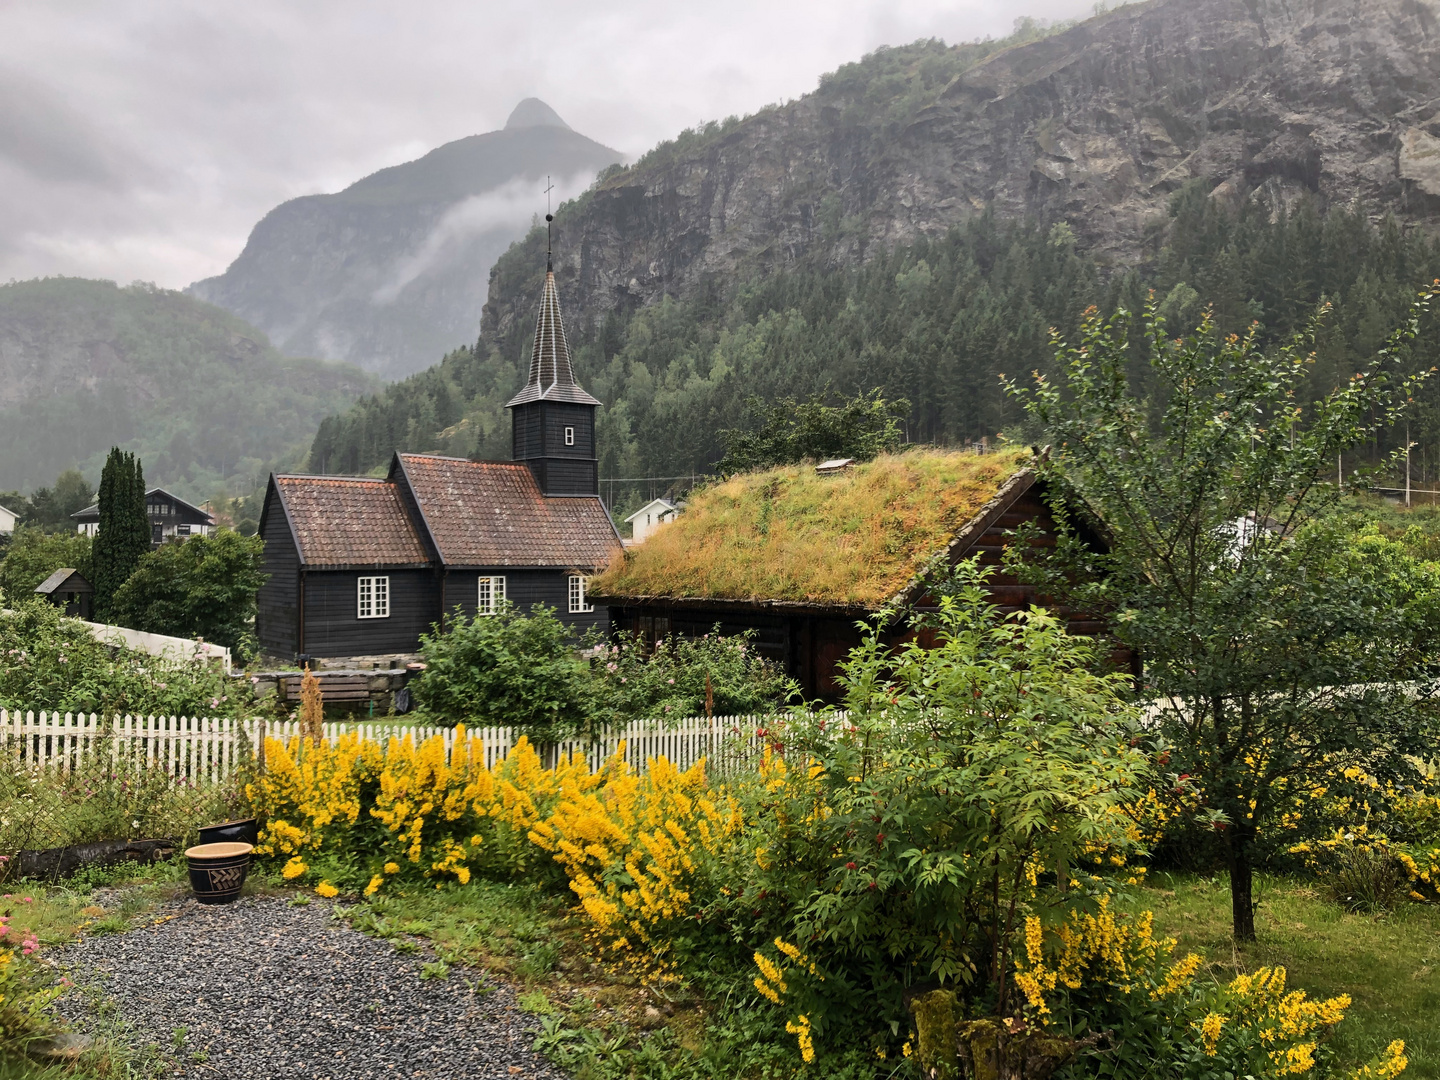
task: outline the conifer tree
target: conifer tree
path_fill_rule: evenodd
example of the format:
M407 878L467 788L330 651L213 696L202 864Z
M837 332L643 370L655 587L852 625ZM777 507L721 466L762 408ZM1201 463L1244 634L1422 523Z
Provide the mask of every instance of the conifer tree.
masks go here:
M99 510L99 528L94 542L93 557L96 616L102 620L109 617L112 597L134 570L143 554L149 549L150 531L145 505L145 493L142 469L137 457L113 447L102 471L98 500Z

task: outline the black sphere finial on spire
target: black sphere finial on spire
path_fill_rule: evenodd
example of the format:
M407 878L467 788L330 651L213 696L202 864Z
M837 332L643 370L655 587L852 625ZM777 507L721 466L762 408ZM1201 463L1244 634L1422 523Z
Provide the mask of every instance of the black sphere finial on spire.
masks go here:
M547 197L547 213L545 218L547 225L547 274L553 272L552 241L551 224L554 218L551 212L550 199L554 186L549 175L547 175L547 186L545 190Z

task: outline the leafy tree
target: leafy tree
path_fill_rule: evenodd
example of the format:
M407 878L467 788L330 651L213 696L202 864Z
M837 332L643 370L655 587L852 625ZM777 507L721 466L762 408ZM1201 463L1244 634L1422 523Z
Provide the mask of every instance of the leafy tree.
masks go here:
M31 597L37 587L56 570L67 567L78 570L87 580L91 580L91 538L79 533L47 533L34 526L20 526L12 544L0 564L0 595L7 604Z
M726 474L814 460L852 458L865 462L898 445L901 439L901 418L909 412L909 401L885 401L878 388L831 407L820 394L800 403L789 396L769 405L755 397L748 404L757 421L751 429L731 429L720 432L727 450L717 469Z
M99 494L99 527L93 548L93 559L96 617L102 620L109 618L112 598L137 566L142 555L149 550L151 531L146 510L143 472L139 461L131 454L113 447L102 472Z
M580 731L592 713L592 694L588 664L578 657L569 627L556 617L555 610L536 604L527 615L508 602L498 613L467 618L458 613L447 620L446 626L421 637L421 651L428 667L414 689L417 705L441 722L515 727L540 743L552 743Z
M80 470L71 468L61 473L53 488L39 488L30 496L25 521L53 531L73 531L74 523L70 518L74 513L92 504L95 498L95 490L86 480Z
M1157 702L1159 723L1171 744L1171 767L1197 781L1210 808L1221 811L1236 939L1254 939L1253 869L1260 839L1275 823L1284 792L1324 784L1326 776L1353 763L1385 781L1406 766L1402 755L1418 746L1428 718L1406 681L1429 685L1434 646L1440 639L1440 590L1435 573L1393 543L1346 544L1328 517L1341 493L1333 482L1336 456L1398 420L1422 379L1399 375L1436 289L1424 291L1399 331L1353 377L1333 389L1311 381L1323 319L1281 349L1263 350L1255 328L1243 336L1224 335L1208 313L1192 337L1172 341L1151 300L1142 329L1148 391L1138 393L1130 375L1132 318L1123 310L1108 322L1091 312L1075 346L1057 340L1058 378L1012 389L1058 450L1047 470L1096 514L1109 538L1109 553L1096 555L1079 542L1080 522L1061 515L1065 536L1048 568L1048 586L1084 610L1108 613L1116 635L1144 658L1146 691Z
M137 630L189 638L198 637L233 650L244 660L256 653L253 627L257 601L257 591L266 579L261 570L263 542L259 537L244 537L231 530L221 530L210 536L194 536L187 540L170 542L142 556L136 569L111 598L110 619L116 623Z

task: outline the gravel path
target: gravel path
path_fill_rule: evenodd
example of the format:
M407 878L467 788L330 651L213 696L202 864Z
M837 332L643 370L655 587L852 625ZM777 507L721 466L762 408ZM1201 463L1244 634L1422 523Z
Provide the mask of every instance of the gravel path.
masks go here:
M243 899L231 905L205 906L186 899L155 913L167 920L122 934L89 938L52 955L79 985L95 984L115 1002L135 1041L170 1049L175 1028L186 1028L183 1048L168 1050L177 1067L173 1075L218 1080L356 1080L390 1076L418 1078L563 1078L563 1074L529 1050L534 1024L516 1008L513 990L456 967L447 979L419 979L424 954L405 954L332 920L328 904L291 907L284 899ZM85 995L72 991L56 1008L83 1031L87 1025Z

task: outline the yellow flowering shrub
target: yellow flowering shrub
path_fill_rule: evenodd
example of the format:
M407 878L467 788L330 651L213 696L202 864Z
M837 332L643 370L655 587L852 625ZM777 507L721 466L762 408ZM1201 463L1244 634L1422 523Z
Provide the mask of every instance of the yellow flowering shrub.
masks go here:
M1221 988L1196 977L1203 963L1196 953L1174 958L1175 939L1154 936L1151 913L1122 917L1103 896L1092 911L1071 910L1060 924L1046 929L1034 914L1025 920L1023 957L1017 957L1014 980L1025 996L1028 1015L1047 1029L1077 1036L1082 1030L1108 1031L1113 1050L1138 1063L1179 1056L1180 1075L1276 1078L1309 1074L1334 1075L1322 1068L1324 1042L1351 1003L1347 995L1315 1000L1301 990L1287 989L1285 968L1266 968L1239 976ZM1355 1077L1394 1077L1405 1067L1404 1044L1396 1041L1378 1059L1355 1073Z
M708 786L703 761L682 772L663 758L651 759L639 775L624 762L624 747L593 773L578 753L548 769L524 737L494 769L484 766L484 744L459 727L449 753L439 735L417 745L411 738L393 738L384 746L355 734L344 735L335 745L266 740L267 771L248 787L252 804L264 820L257 853L286 859L281 874L292 881L321 870L375 895L392 881L420 877L440 886L449 881L465 886L477 871L503 875L559 873L567 881L605 946L657 960L674 952L676 924L693 916L692 887L701 863L713 859L742 822L736 799ZM316 888L323 896L336 887L326 880Z

